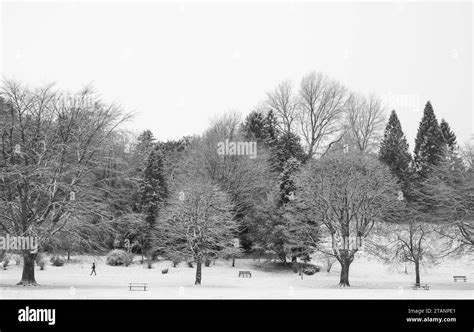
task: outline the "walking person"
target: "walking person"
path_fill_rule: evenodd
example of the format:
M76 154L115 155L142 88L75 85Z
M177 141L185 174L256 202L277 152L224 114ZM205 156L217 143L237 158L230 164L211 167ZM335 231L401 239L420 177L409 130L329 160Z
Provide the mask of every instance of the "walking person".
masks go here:
M92 275L94 273L95 276L96 274L96 267L94 261L92 265L92 270L90 275Z

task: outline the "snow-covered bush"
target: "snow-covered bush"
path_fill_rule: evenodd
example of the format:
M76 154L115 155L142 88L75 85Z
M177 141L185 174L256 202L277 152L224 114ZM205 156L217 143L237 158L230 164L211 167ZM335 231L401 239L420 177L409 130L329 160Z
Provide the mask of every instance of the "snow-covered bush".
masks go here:
M107 265L116 266L123 265L128 266L132 263L133 259L133 255L131 253L127 253L126 251L118 249L113 249L107 256L106 263Z
M64 260L58 257L52 257L52 260L51 261L53 266L63 266L64 264Z
M306 267L303 269L303 273L307 275L312 275L320 271L321 269L321 267L317 265L312 266Z
M36 255L35 262L39 267L40 262L44 260L45 258L43 254L41 253L39 253Z
M13 254L11 258L13 258L15 262L16 265L21 265L22 261L22 257L19 255L15 254L14 256Z
M40 270L44 270L45 265L46 261L45 263L45 258L43 254L39 253L36 257L35 261L36 263L40 268Z
M169 258L172 262L173 266L174 267L176 268L182 260L182 256L181 258L180 256L176 254L173 254L169 256Z
M298 265L299 264L292 264L291 268L293 273L298 273L299 268Z

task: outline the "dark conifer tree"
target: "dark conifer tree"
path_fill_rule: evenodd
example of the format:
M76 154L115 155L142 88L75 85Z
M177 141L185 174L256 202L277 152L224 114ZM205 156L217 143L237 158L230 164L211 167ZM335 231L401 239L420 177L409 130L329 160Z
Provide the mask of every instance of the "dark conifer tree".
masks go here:
M296 135L292 133L284 133L275 140L273 145L271 149L271 169L279 174L283 171L285 163L292 158L296 159L298 162L303 163L305 160L306 155L302 146L300 142L300 138Z
M414 160L416 175L421 179L426 178L429 174L432 167L439 165L440 162L443 161L446 149L446 143L430 102L428 101L425 107L423 117L420 123L417 135L415 141Z
M246 118L241 128L244 138L248 140L256 140L258 144L265 142L267 138L267 134L265 130L265 116L260 112L256 111L252 111Z
M146 162L146 166L143 174L143 178L140 184L138 195L141 211L146 214L146 221L152 226L156 220L158 212L168 195L166 182L165 179L165 173L162 152L158 149L153 149Z
M405 188L408 182L410 166L412 159L409 150L409 146L408 144L395 110L392 110L381 144L379 154L379 159L389 167L393 175L396 176L401 183L403 188Z
M440 128L447 146L447 147L450 151L454 151L456 147L457 142L456 141L456 137L455 133L451 129L448 123L443 119L442 119L440 124Z
M279 134L277 128L277 120L272 110L271 110L267 112L264 123L264 129L266 140L266 144L269 146L273 146L276 139L278 138Z
M168 196L168 192L167 188L164 161L162 152L158 147L152 150L146 161L142 179L138 190L139 208L141 213L145 214L145 224L140 231L144 233L143 242L141 248L143 254L149 257L150 253L152 240L152 234L159 212Z
M144 163L151 152L155 146L155 138L153 134L150 130L144 130L137 138L137 144L135 148L136 157L139 162L138 168L141 172L145 166Z
M301 164L298 160L294 158L290 158L284 163L282 171L279 176L280 200L278 205L282 205L287 203L294 198L295 193L296 189L295 178L299 169Z

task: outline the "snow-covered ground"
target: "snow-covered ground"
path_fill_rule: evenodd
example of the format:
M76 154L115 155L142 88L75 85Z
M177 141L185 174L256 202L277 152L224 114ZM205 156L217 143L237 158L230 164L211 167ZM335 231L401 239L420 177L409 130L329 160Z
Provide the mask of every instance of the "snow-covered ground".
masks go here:
M137 263L127 267L113 267L105 264L105 258L81 257L73 257L80 262L66 264L62 267L47 266L42 272L36 266L36 279L40 286L34 287L15 286L21 276L21 266L10 265L6 271L0 270L0 298L15 299L180 299L192 298L257 299L263 298L348 299L420 299L424 298L437 299L474 299L474 263L472 259L450 260L428 270L422 269L421 282L431 284L431 290L414 290L410 288L414 281L414 275L394 270L378 262L359 255L350 267L350 288L342 288L338 287L339 275L339 267L337 261L330 273L320 272L312 276L304 276L304 279L288 270L276 268L274 264L250 259L241 259L236 261L236 267L232 268L230 261L219 261L209 267L203 267L202 286L194 286L195 270L183 264L174 269L167 261L154 263L153 268L149 269ZM150 286L148 291L128 291L128 282L146 282ZM250 270L253 278L238 278L238 270ZM468 282L453 282L453 275L467 275ZM97 263L97 276L89 276L92 260ZM168 274L162 274L161 269L169 267Z

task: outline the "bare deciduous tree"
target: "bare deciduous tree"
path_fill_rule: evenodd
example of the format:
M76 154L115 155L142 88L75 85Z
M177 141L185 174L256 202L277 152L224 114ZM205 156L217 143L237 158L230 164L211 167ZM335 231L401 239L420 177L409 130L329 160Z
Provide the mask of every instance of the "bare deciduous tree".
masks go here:
M461 247L468 247L468 250L473 250L474 246L474 171L472 167L454 163L449 159L439 165L432 167L432 171L430 175L416 190L416 196L418 200L418 204L422 206L429 222L440 225L439 232L449 238L456 242L459 249L464 249ZM469 161L465 164L469 165Z
M385 119L384 114L384 109L379 98L372 94L367 98L361 95L351 94L347 102L346 122L346 126L345 130L352 144L361 152L372 152L381 136L381 132L383 129Z
M334 140L336 135L340 134L342 127L341 120L343 116L347 99L347 90L339 83L330 79L326 76L320 73L313 72L303 77L301 82L297 115L300 131L307 145L307 154L310 159L325 143L330 144L329 140Z
M461 154L466 165L467 165L468 169L473 169L474 167L474 135L471 135L470 139L469 140L461 150Z
M74 95L61 93L54 90L52 86L32 90L14 81L5 81L0 92L4 101L0 114L0 227L11 235L36 237L40 247L62 231L74 232L75 227L65 227L72 221L82 215L94 216L97 225L101 225L100 221L110 220L105 197L108 189L106 177L99 180L96 175L107 163L102 157L103 144L126 118L117 106L103 104L89 87ZM26 285L35 285L34 266L35 252L23 250L24 263L22 278L19 284Z
M413 264L415 275L415 285L420 285L421 275L420 270L422 266L426 267L440 262L442 257L447 256L445 250L448 243L438 232L439 225L431 224L424 222L425 216L414 206L404 206L401 213L403 221L392 224L378 224L374 230L374 235L370 241L367 241L367 251L372 255L393 266L397 266L401 263L405 264L405 273L407 273L407 264Z
M290 81L285 81L276 86L276 88L271 92L267 93L267 103L268 107L274 111L277 118L278 119L277 126L280 132L287 134L292 133L295 118L298 105L298 101L296 96L294 95L291 83Z
M389 250L394 250L394 256L406 261L413 263L415 267L415 284L420 286L420 264L425 261L431 260L433 261L435 257L430 249L432 249L429 243L430 235L433 231L429 225L417 222L413 219L409 219L411 220L400 230L396 236L396 240L394 243L394 248Z
M233 240L238 232L238 225L233 218L231 201L226 194L208 182L188 179L182 189L184 197L179 198L177 194L170 200L169 205L157 224L156 228L155 243L156 249L165 252L170 256L177 255L195 260L197 264L195 284L200 286L202 277L202 261L208 258L214 258L226 255L224 249L233 247Z
M352 153L348 154L334 153L318 160L311 161L299 179L299 195L314 212L321 223L325 225L332 239L333 254L341 265L340 286L349 286L349 267L361 245L360 241L367 236L376 222L385 221L396 218L398 205L397 194L400 190L397 183L386 166L370 156ZM352 238L353 245L349 244Z
M235 115L226 116L215 120L212 127L200 138L193 141L192 151L189 155L188 160L183 163L187 167L182 171L190 176L194 172L204 177L209 178L215 183L218 184L220 189L229 194L232 200L237 219L243 220L245 216L251 212L255 205L259 204L260 199L264 198L267 191L271 184L271 176L268 167L268 154L265 150L258 149L256 159L251 159L245 155L239 156L235 155L219 155L217 152L217 144L226 140L233 141L242 141L244 140L239 131L239 118ZM244 247L249 243L244 239L247 229L246 225L242 225L242 244Z

